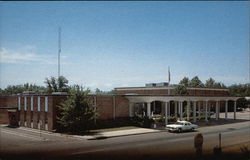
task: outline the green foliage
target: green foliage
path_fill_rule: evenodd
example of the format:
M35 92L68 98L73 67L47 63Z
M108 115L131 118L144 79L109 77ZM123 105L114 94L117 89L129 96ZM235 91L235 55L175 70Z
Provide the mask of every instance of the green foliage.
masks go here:
M177 95L188 95L188 91L186 87L182 85L179 85L175 88L174 93Z
M207 81L206 79L205 87L212 88L227 88L224 84L220 82L216 82L213 78L210 77Z
M103 91L97 88L96 87L95 94L100 95L115 95L116 94L116 90L107 91Z
M215 84L215 80L214 79L210 77L207 81L206 79L205 87L212 88L213 88Z
M189 83L189 86L194 87L204 87L204 85L200 79L199 80L198 76L196 76L192 78Z
M237 100L237 107L244 108L246 108L248 104L250 104L249 100L248 102L245 98L241 98Z
M151 128L152 124L155 122L153 118L150 118L146 116L142 117L137 116L133 117L131 119L133 125L140 127Z
M34 91L36 93L41 93L46 92L46 88L42 86L40 86L33 84L26 83L22 85L10 85L6 87L8 88L3 89L5 90L0 89L0 95L11 95L15 94L22 93L25 91Z
M184 77L179 83L180 85L184 85L186 88L188 86L190 82L188 77Z
M72 87L67 98L63 103L59 105L59 114L57 118L57 131L64 132L80 133L89 130L94 124L94 120L96 115L90 99L88 96L89 90L83 90L83 88L77 85Z
M240 96L244 97L246 96L250 96L250 85L249 83L247 84L239 84L237 85L235 84L228 87L229 89L230 95L235 96Z
M44 83L45 83L47 87L47 91L48 93L57 92L68 92L70 87L68 85L68 81L64 76L60 76L58 79L54 77L49 78L51 79L46 78Z

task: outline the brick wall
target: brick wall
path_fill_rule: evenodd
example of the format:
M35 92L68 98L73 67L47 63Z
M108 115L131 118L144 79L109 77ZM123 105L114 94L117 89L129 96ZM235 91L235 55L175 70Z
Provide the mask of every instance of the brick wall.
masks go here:
M11 96L4 96L0 98L0 107L17 107L17 97ZM6 109L0 109L0 124L7 124L9 123L8 112Z

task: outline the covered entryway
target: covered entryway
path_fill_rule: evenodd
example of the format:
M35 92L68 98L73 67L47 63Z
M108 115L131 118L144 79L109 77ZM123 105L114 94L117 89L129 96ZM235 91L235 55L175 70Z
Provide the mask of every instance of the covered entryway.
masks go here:
M219 119L220 109L222 106L225 107L225 119L227 119L228 105L228 100L233 101L234 120L236 117L236 100L241 97L225 96L226 97L220 96L171 96L155 95L157 96L149 95L126 95L129 101L129 116L132 117L134 116L133 108L134 110L134 104L139 102L143 104L143 114L151 118L154 116L154 112L157 113L161 113L162 117L165 117L165 124L168 124L168 122L173 116L175 119L186 120L196 122L197 118L200 119L202 115L205 115L204 120L208 121L212 109L215 108L215 119L217 120ZM202 110L204 110L202 114Z
M1 116L4 122L5 123L9 125L11 127L19 127L18 120L19 120L18 115L17 107L0 107L0 109L2 112Z

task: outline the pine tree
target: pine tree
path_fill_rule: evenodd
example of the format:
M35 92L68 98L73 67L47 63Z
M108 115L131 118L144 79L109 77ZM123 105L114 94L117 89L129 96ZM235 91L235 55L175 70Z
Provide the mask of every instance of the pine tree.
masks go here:
M89 130L94 124L94 119L96 115L94 111L94 108L89 97L88 96L89 90L83 90L83 88L77 85L71 88L68 98L60 105L59 106L59 112L60 112L57 118L57 122L58 124L57 129L60 131L64 131L68 132L77 133L83 132Z

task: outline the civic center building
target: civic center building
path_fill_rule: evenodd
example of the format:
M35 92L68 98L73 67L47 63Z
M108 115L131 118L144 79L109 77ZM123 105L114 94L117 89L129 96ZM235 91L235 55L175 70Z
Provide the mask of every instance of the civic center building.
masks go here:
M195 122L201 118L201 116L205 117L204 121L209 121L209 113L214 110L215 114L215 118L217 121L220 117L220 113L222 109L225 113L225 119L228 119L228 111L230 110L234 112L234 119L236 119L236 101L239 97L229 96L229 89L215 88L205 88L187 87L188 95L179 95L175 94L175 89L178 85L168 85L168 83L151 83L146 85L143 87L129 87L115 88L117 94L113 95L89 95L98 115L97 119L102 120L117 119L125 117L141 116L154 117L161 117L167 125L171 116L181 120L185 118L186 120ZM53 130L56 123L56 116L58 112L57 106L67 98L67 95L58 93L46 94L35 94L28 92L10 96L0 96L0 124L7 124L47 130ZM230 105L233 108L229 108Z

